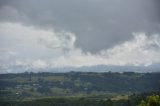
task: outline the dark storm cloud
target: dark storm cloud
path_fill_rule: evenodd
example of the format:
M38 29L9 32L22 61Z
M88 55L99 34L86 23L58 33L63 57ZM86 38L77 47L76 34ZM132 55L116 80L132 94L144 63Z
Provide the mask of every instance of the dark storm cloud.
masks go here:
M66 30L75 33L77 38L76 45L86 51L94 52L98 52L100 50L105 49L119 43L129 39L132 37L131 33L133 32L160 33L160 16L159 12L160 10L159 6L160 4L159 0L0 0L0 20L3 21L19 22L26 25L31 25L44 28L53 28L56 30Z
M158 21L160 22L160 0L154 0L155 4L154 2L155 6L155 10L157 14Z

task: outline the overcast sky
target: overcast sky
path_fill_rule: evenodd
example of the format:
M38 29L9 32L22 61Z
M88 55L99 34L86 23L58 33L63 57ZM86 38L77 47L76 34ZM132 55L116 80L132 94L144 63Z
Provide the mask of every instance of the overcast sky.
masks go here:
M50 67L79 67L83 66L106 65L112 65L125 66L130 65L137 66L141 65L145 66L160 63L160 0L0 0L0 71L13 71L12 67L19 67L34 68L38 69Z

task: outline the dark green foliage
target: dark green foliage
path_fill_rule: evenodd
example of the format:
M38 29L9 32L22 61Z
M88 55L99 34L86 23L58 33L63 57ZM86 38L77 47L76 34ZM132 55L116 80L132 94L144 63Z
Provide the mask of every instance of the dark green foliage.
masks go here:
M144 101L143 99L141 102L138 106L160 106L160 96L158 95L151 95L153 96L148 96L146 100Z
M36 100L29 101L25 101L13 102L12 101L8 102L0 102L0 105L7 106L12 106L10 105L15 106L112 106L111 101L107 101L103 100L99 101L92 100L85 98L54 98L48 99L50 98L46 99L48 98L44 99Z
M160 95L159 97L160 92L150 92L152 93L135 94L131 95L127 100L119 99L121 100L114 100L103 98L98 98L80 97L82 98L76 97L71 97L51 98L47 98L32 100L26 100L20 101L22 100L17 101L13 101L3 100L1 98L0 102L0 106L138 106L160 106ZM150 95L152 96L147 96Z
M160 97L159 95L145 96L143 96L147 94L141 94L137 95L133 95L127 100L118 100L114 101L109 99L91 99L86 97L80 98L75 97L59 98L47 98L35 100L21 101L1 101L0 99L0 106L160 106ZM142 98L138 100L138 102L137 103L137 98ZM144 100L142 99L143 97L144 99Z

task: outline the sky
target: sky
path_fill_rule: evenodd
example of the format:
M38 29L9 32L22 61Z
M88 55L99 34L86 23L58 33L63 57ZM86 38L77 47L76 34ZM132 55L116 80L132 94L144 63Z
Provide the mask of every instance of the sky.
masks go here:
M27 70L30 69L40 69L60 67L73 67L94 66L98 65L119 66L148 66L160 63L160 0L0 0L0 72L14 72L15 67L19 67Z

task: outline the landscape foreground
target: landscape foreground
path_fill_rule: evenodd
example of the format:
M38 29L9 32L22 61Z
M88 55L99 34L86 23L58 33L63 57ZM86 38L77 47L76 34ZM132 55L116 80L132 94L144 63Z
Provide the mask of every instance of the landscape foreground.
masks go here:
M140 104L139 106L160 106L160 73L143 73L125 72L121 73L113 72L115 73L109 72L98 73L92 72L79 72L57 73L49 73L45 72L37 73L32 73L24 72L26 73L10 74L0 74L0 106L136 106ZM151 102L151 103L155 105L147 105L147 101Z

